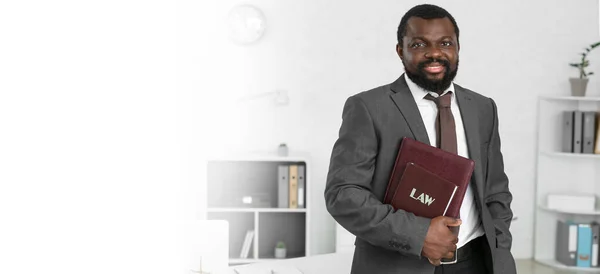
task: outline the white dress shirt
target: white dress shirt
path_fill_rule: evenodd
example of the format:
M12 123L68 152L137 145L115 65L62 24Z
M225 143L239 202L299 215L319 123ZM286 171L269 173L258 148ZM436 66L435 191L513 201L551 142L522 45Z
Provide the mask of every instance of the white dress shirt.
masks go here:
M469 184L460 209L460 218L462 221L459 231L458 242L457 246L459 248L470 241L484 234L480 219L474 201L472 186ZM438 113L438 109L434 101L423 98L430 92L435 98L439 95L435 93L426 91L410 80L408 76L404 75L408 86L415 100L424 123L431 145L436 146L437 140L435 123ZM447 92L452 91L451 98L451 111L455 120L457 143L457 149L458 155L468 158L469 156L463 122L457 102L454 90L454 85L452 82L450 87L443 92L442 95L446 94Z

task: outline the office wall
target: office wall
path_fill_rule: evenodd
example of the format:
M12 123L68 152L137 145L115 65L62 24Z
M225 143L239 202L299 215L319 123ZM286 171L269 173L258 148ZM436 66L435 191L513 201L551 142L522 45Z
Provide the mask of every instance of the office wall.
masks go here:
M325 209L323 194L330 153L340 125L342 106L348 96L395 80L403 71L402 65L394 50L397 25L405 11L423 1L318 1L257 0L253 1L223 1L207 3L180 1L178 22L179 66L178 76L183 99L181 103L185 118L192 125L183 129L191 135L183 144L189 147L187 174L191 189L188 199L190 216L195 215L202 204L203 188L194 184L202 181L203 171L201 164L207 154L252 152L274 153L279 143L287 142L291 153L309 155L312 161L311 196L312 211L311 226L311 250L313 254L333 252L335 245L335 223ZM460 68L456 82L487 96L494 98L499 108L501 137L506 169L514 197L513 208L519 219L513 223L513 252L517 258L531 257L532 253L536 139L536 98L540 95L569 95L568 77L577 76L577 72L567 64L576 61L581 50L598 39L598 3L594 0L477 1L462 0L457 1L427 1L443 6L455 16L461 30ZM267 32L258 43L246 46L233 45L227 39L225 18L229 9L238 2L252 4L264 11L267 21ZM290 101L288 106L276 106L269 96L241 103L237 99L277 90L288 91ZM591 56L591 70L599 72L600 56L595 51ZM588 87L590 93L598 94L598 77L592 76Z

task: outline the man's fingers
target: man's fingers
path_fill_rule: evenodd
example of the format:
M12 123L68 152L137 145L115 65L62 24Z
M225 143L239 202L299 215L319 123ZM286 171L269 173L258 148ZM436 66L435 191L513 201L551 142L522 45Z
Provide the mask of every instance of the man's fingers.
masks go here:
M435 260L433 260L428 258L429 261L432 265L437 266L441 265L441 259Z
M454 226L460 226L461 223L462 225L462 221L459 219L448 217L444 217L443 221L444 225L453 227Z

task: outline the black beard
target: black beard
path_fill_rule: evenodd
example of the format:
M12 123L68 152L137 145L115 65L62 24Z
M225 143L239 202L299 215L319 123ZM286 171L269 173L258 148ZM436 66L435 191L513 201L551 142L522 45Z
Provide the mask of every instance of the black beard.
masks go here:
M406 74L413 82L425 90L440 93L447 89L455 78L457 74L458 66L458 59L456 66L457 66L455 70L451 71L449 61L440 59L429 59L418 64L417 71L415 74L406 69L406 66L402 60L404 65ZM428 79L424 70L425 66L434 62L442 64L445 68L445 72L444 77L440 80L433 81Z

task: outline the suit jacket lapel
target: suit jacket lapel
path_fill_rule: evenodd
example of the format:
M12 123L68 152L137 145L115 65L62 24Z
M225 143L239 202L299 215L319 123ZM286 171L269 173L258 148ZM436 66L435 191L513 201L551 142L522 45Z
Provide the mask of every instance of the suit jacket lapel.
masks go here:
M400 111L414 136L415 140L428 144L431 144L421 116L413 96L406 82L403 74L393 83L392 83L390 87L394 93L390 96Z
M455 95L460 111L464 127L467 143L470 158L476 162L472 179L475 183L480 203L483 199L483 191L484 187L481 163L479 127L478 110L477 106L475 102L462 87L455 85Z

